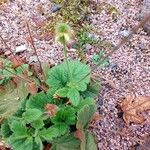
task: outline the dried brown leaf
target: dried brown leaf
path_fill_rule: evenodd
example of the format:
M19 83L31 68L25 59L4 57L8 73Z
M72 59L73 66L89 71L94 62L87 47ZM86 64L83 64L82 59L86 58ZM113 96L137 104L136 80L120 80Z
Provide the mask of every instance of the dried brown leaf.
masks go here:
M127 125L128 124L132 122L135 123L143 123L147 120L144 117L139 114L139 113L150 109L150 97L148 96L138 96L140 97L127 96L121 103L120 105L122 110L124 114L123 113L123 118Z

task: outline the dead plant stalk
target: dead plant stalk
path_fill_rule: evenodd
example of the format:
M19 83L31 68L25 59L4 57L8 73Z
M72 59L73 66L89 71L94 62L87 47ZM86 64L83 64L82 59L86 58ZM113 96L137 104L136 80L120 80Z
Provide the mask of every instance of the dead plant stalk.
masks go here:
M34 42L31 32L30 27L27 21L26 22L27 28L30 38L30 42L33 48L35 54L37 58L40 68L40 72L43 76L43 77L45 81L45 76L44 71L43 71L41 62L37 53L37 52Z

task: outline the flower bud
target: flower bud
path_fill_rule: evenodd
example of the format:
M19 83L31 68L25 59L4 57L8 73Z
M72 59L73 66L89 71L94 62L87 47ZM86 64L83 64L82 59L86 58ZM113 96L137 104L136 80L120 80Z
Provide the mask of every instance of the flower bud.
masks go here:
M55 32L56 36L55 40L60 43L62 44L66 43L66 44L70 42L73 34L73 32L71 28L68 24L64 23L61 23L56 26L56 31Z

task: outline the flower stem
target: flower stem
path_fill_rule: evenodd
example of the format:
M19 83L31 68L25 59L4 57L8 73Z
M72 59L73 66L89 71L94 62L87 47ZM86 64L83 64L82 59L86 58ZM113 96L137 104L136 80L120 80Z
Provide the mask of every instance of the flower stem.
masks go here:
M63 35L63 48L65 61L67 65L67 69L69 78L70 81L71 78L71 74L69 64L67 57L67 48L65 38Z

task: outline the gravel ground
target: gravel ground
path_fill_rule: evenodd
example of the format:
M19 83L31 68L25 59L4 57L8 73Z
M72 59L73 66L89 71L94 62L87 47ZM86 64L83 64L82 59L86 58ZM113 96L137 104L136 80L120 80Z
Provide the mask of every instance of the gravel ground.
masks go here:
M128 126L124 123L120 110L117 106L119 102L121 102L122 97L135 94L136 96L141 95L150 95L150 37L141 28L138 33L134 35L132 39L115 53L110 59L110 64L107 68L103 69L98 68L95 73L102 81L101 93L97 99L97 105L99 112L103 115L103 119L90 129L95 133L98 145L98 149L105 150L129 150L138 148L139 140L146 140L150 132L150 125L149 123L141 125L132 124ZM46 0L36 0L32 1L18 0L14 0L0 6L0 31L2 36L10 47L15 50L19 45L25 45L25 51L20 54L29 61L34 61L35 59L28 40L28 35L25 22L24 20L27 19L31 26L33 35L36 39L35 44L41 61L45 62L46 61L57 65L63 58L62 47L56 44L50 35L43 38L41 35L41 30L36 26L42 26L50 19L48 14L52 15L50 1ZM102 39L110 41L114 45L116 45L122 37L128 35L131 28L139 23L139 17L142 6L141 0L105 0L105 4L110 4L118 10L120 15L114 20L112 16L105 8L99 13L94 7L91 7L91 14L88 16L91 23L99 32L93 33L97 36ZM89 59L97 52L93 47L90 53L86 54ZM102 6L102 0L94 1L94 6ZM7 51L7 48L0 41L0 51L3 50ZM150 112L144 114L150 121ZM44 14L41 11L40 6L42 3Z

